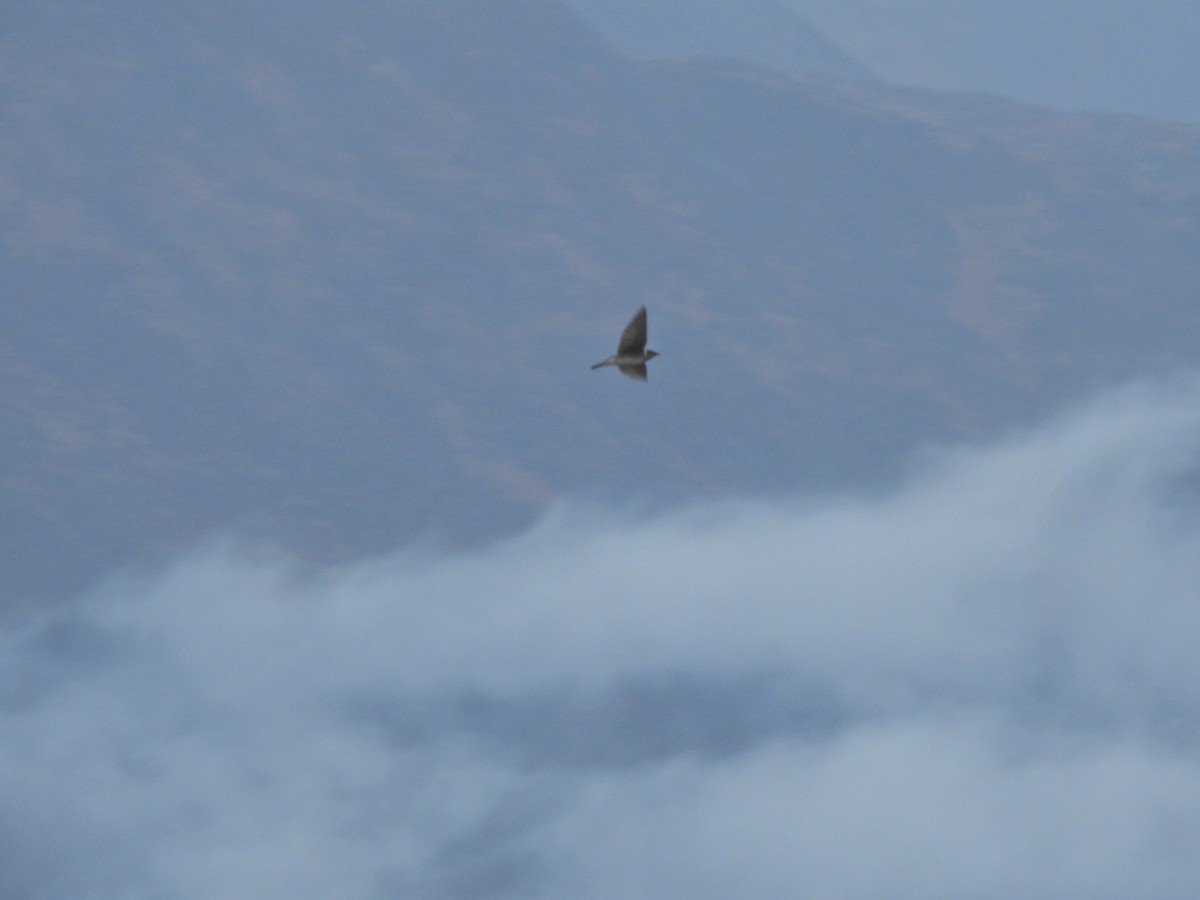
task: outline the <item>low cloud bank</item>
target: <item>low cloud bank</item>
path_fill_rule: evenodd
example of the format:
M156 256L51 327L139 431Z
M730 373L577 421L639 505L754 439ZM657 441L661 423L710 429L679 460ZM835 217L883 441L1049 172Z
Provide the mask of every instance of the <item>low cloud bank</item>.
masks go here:
M359 897L732 897L1191 897L1200 876L1200 535L1200 383L1188 380L1130 388L998 446L929 453L904 487L887 495L706 505L641 520L565 502L527 534L476 553L415 550L318 571L222 542L154 574L116 575L69 607L5 623L0 660L0 884L10 896Z

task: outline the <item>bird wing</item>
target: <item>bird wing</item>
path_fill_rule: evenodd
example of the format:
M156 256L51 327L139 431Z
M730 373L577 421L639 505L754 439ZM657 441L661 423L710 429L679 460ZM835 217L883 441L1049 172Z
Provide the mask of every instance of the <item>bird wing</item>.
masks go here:
M641 354L644 350L647 340L647 309L643 306L633 316L622 333L618 346L617 356Z
M647 366L643 363L629 365L622 365L618 364L618 369L622 374L635 379L645 381L647 380Z

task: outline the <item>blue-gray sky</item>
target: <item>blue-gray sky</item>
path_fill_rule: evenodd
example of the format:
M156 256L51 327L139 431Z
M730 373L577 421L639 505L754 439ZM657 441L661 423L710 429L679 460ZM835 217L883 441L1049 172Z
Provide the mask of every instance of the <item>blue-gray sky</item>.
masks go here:
M930 450L903 486L884 494L699 505L652 517L566 500L526 534L470 553L414 548L332 569L302 567L219 541L157 570L117 574L62 610L33 613L5 629L0 770L6 804L0 863L6 896L441 897L1191 897L1200 874L1200 655L1200 520L1182 481L1200 450L1200 384L1184 380L1135 386L991 447Z
M1194 5L1184 0L1072 0L1050 3L990 0L852 0L784 0L884 79L944 89L984 91L1007 95L1023 101L1067 110L1133 113L1192 122L1200 121L1200 99L1192 88L1200 74L1200 61L1194 51L1200 36L1200 18Z

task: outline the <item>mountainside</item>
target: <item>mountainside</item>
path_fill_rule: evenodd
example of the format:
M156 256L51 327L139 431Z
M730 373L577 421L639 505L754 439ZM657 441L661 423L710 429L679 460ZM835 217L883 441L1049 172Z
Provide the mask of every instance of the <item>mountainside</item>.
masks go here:
M231 527L332 560L423 537L473 541L510 533L563 493L658 502L703 495L879 483L924 442L990 435L1116 380L1194 365L1200 354L1200 137L1195 130L1132 119L1068 117L979 98L905 91L714 61L638 62L612 52L562 5L538 0L411 0L399 3L307 4L302 19L283 3L207 4L202 12L139 3L9 9L3 38L0 251L5 277L0 375L3 595L36 597L75 587L101 571ZM642 303L650 308L650 346L661 352L645 386L587 366L609 354L626 319Z

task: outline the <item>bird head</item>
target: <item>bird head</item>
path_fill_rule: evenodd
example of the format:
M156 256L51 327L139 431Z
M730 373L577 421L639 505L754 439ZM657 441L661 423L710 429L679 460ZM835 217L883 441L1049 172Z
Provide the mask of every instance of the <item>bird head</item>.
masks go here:
M645 359L648 360L656 356L661 355L657 352L652 350L645 350Z

